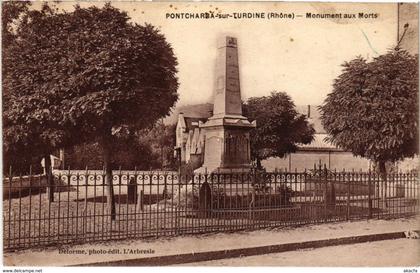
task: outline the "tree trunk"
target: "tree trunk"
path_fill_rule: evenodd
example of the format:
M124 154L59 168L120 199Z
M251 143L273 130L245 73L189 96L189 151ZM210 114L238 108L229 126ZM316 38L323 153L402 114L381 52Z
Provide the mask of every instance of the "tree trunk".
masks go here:
M105 179L107 198L107 202L108 212L110 213L111 219L111 220L115 220L116 218L115 199L113 185L112 168L111 164L112 142L112 138L110 130L109 132L106 132L102 138L102 147L104 164L105 174Z
M387 174L385 161L380 161L378 164L379 170L379 174L381 178L383 185L383 190L384 190L383 194L383 198L385 202L385 207L388 207L387 198Z
M160 148L161 158L161 170L163 170L164 165L164 161L163 148L163 144L160 144Z
M44 157L45 171L47 182L47 197L49 202L54 202L54 180L52 174L51 159L50 154L45 154Z
M65 152L64 148L61 148L59 151L59 155L61 163L60 169L61 168L63 170L65 170Z
M257 167L256 165L257 169L258 170L262 170L262 167L260 158L256 158L256 163Z

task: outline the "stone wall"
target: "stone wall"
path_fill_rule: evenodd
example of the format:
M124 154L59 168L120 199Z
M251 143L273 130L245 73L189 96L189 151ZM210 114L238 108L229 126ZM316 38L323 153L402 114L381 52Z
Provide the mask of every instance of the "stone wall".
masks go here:
M356 171L363 170L368 171L371 164L369 160L359 157L354 157L350 152L326 152L321 151L317 152L299 152L291 154L284 158L271 158L262 161L262 165L266 168L267 171L273 171L277 168L279 170L291 169L292 170L303 171L306 169L314 169L314 164L318 165L321 161L322 165L326 164L327 168L339 171L346 170L350 170L354 169Z
M350 171L354 169L356 171L368 171L370 167L373 167L371 162L364 158L354 156L348 152L298 152L289 155L284 158L271 158L262 161L262 165L266 168L267 171L273 171L277 168L279 170L289 170L289 166L293 172L296 167L297 171L304 171L305 169L313 169L315 163L317 166L321 160L322 165L326 164L328 169L340 171L344 169ZM419 165L419 157L409 158L397 163L397 170L404 172L415 170Z

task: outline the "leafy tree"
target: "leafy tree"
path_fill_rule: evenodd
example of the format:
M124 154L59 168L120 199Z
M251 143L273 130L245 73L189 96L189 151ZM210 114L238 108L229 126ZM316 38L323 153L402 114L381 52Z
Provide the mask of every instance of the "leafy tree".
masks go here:
M2 52L3 56L5 55L5 49L13 42L15 38L15 34L13 30L13 27L19 19L21 15L28 11L28 7L30 4L30 2L23 2L9 1L2 3ZM15 174L24 173L26 172L25 168L30 165L31 159L30 155L26 157L27 153L22 153L17 157L15 151L10 151L9 147L4 140L3 145L3 168L4 174L8 174L9 168L13 165L14 166L13 170ZM4 78L7 73L8 64L3 57L2 61L2 74ZM7 93L7 89L3 83L2 90L3 94Z
M137 133L138 138L143 145L150 147L154 155L158 160L159 164L156 164L162 169L172 169L172 170L176 168L176 161L174 157L174 150L176 138L175 134L176 128L176 124L166 125L160 119L151 129L145 129Z
M244 113L249 119L257 121L257 128L252 130L250 134L251 153L251 157L258 169L262 169L261 160L271 157L284 157L287 153L295 152L299 143L304 144L310 143L313 139L313 135L315 131L312 126L308 122L305 115L302 115L297 112L294 104L290 97L284 92L272 92L270 96L256 97L250 98L244 105Z
M22 99L22 103L30 104L34 101L29 99L30 94L22 90L17 91L14 85L18 83L15 78L17 71L13 69L16 61L15 56L12 52L19 50L18 45L21 35L18 27L23 21L28 20L30 2L24 1L9 1L2 4L2 66L3 80L2 84L3 100L3 147L4 151L3 158L6 167L14 166L14 174L22 173L27 173L29 165L35 165L34 171L39 171L41 157L45 157L45 169L47 170L48 178L51 178L50 159L49 155L60 142L64 144L63 134L63 130L51 126L47 128L42 116L48 114L48 109L40 109L31 116L23 117L24 109L18 108L17 100ZM52 184L49 188L49 195L50 201L53 201ZM42 10L44 14L49 8L45 5ZM49 179L50 183L53 183L53 179Z
M328 141L346 150L351 151L354 155L365 157L375 162L386 188L386 162L392 163L407 157L413 157L418 151L418 55L413 56L403 50L397 48L377 57L370 62L360 57L343 64L344 69L342 74L335 80L332 91L327 97L320 109L322 124L330 136Z
M175 160L173 155L175 143L175 124L165 125L160 119L153 127L136 131L125 137L116 138L114 144L114 149L118 151L112 158L112 165L124 169L132 169L136 168L140 170L163 169L175 169ZM85 143L66 149L65 158L66 166L75 169L83 169L87 166L90 169L102 169L104 164L100 145L97 142L93 143Z
M74 11L59 13L45 6L41 11L34 10L27 13L17 30L18 39L8 48L7 57L14 60L10 64L6 85L12 93L7 102L9 124L16 128L25 126L21 133L44 137L49 142L41 147L48 152L47 148L78 143L96 141L101 145L106 173L108 204L113 220L115 216L115 208L112 181L112 168L111 164L115 139L128 134L134 128L145 128L167 114L178 98L176 71L177 61L172 49L164 37L157 29L150 25L143 26L131 23L127 14L113 7L108 3L102 8L95 7L83 8L76 5ZM20 130L13 133L19 138Z
M146 170L160 168L160 155L154 153L149 145L145 145L134 138L129 138L127 139L116 139L114 145L114 149L118 151L112 158L111 165L115 166L124 170L132 170L136 168L139 170ZM89 169L102 170L104 164L102 150L101 146L96 142L92 143L85 143L74 146L65 150L65 168L76 169L85 169L86 167Z

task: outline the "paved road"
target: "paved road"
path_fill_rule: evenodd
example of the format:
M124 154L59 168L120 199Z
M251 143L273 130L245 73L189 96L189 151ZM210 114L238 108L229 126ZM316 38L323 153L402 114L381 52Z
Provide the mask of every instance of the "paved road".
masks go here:
M251 256L239 258L210 261L195 263L183 264L179 266L291 266L314 267L321 266L344 267L351 267L355 266L362 267L387 267L392 266L411 267L420 265L420 240L412 239L398 239L394 240L390 240L339 246L294 251L256 256Z

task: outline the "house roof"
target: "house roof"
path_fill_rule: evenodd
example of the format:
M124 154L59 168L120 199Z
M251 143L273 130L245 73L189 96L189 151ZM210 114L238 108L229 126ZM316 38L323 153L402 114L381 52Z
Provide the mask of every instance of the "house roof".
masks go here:
M207 118L199 117L185 117L184 115L184 119L186 126L186 131L190 131L191 129L196 128L198 127L199 121L204 122L208 121L207 120Z
M207 103L203 104L189 105L179 106L172 110L172 112L169 116L164 119L164 123L167 124L173 124L177 123L178 119L179 113L183 113L184 117L206 118L208 118L211 116L211 112L213 109L213 104L209 103Z
M314 140L309 144L304 144L298 145L298 149L301 151L320 151L318 150L327 151L343 151L343 150L328 142L324 139L328 136L326 133L317 133L315 134L314 135Z

